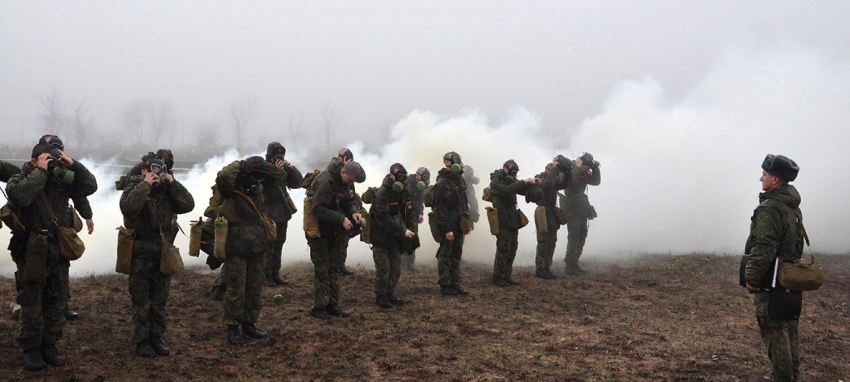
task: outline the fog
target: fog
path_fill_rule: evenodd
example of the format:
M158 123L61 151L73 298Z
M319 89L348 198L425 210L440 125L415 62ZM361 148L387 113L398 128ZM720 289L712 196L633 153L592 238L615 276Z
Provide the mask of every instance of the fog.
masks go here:
M845 2L745 4L621 3L563 5L559 2L523 5L495 2L399 4L392 3L230 4L226 3L54 4L1 2L0 25L0 142L30 145L45 131L38 95L55 86L70 105L85 99L98 128L90 143L132 144L121 110L136 101L172 103L175 122L159 146L193 145L193 126L202 121L219 121L219 144L237 145L228 127L231 102L256 99L256 112L247 125L248 141L290 140L289 124L301 114L312 137L287 147L287 158L306 173L305 160L324 146L322 108L330 106L338 112L339 126L328 145L350 147L367 171L367 182L357 189L378 185L392 163L401 161L411 172L423 165L436 172L446 151L457 150L481 179L477 195L505 160L516 159L522 177L535 175L557 154L575 157L588 150L601 162L602 184L587 191L600 216L592 221L584 256L619 258L641 253L694 252L737 253L742 250L753 208L758 204L760 163L766 153L788 155L802 166L797 181L813 252L850 253L850 209L840 194L848 188L846 153L849 149L850 35L839 19L849 11ZM98 177L100 189L92 198L97 232L84 236L88 251L70 270L77 275L114 269L119 193L111 186L120 174L104 160L82 159ZM230 151L178 177L195 196L197 211L179 217L184 228L205 209L216 172L227 162L255 153ZM496 244L483 219L466 243L464 258L492 264ZM310 261L298 211L290 224L284 262ZM517 265L534 265L534 225L521 230ZM351 242L349 265L373 266L366 244ZM436 247L423 224L423 245L416 261L433 264ZM0 274L10 274L14 268L4 247L0 260ZM559 262L565 254L566 228L561 229L555 257ZM178 234L177 244L185 252L187 239ZM529 217L534 206L520 203ZM188 264L203 264L202 259L186 259ZM9 233L3 229L0 242L6 243ZM304 194L295 190L296 206Z

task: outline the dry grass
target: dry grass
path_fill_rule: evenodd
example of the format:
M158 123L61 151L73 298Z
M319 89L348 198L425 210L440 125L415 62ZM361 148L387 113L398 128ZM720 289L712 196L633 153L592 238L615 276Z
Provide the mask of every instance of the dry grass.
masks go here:
M586 262L590 275L547 281L533 278L533 269L515 268L515 277L524 284L504 290L489 283L491 266L465 265L463 270L471 295L464 297L439 296L434 268L403 275L397 293L413 301L407 306L385 311L374 305L373 272L362 270L343 280L342 305L354 313L350 319L319 320L308 316L312 301L312 269L307 263L286 269L291 286L264 290L264 309L258 326L269 333L270 339L250 341L243 347L226 345L221 304L206 298L213 276L201 270L186 271L174 278L169 306L170 324L165 338L173 355L147 360L135 357L130 339L131 321L126 276L88 277L72 280L72 305L82 313L82 321L67 323L64 340L60 344L68 363L65 367L34 373L24 371L14 336L16 322L6 313L0 317L0 375L7 380L87 381L122 380L180 381L185 380L283 380L540 381L757 381L769 368L748 294L736 285L738 257L693 254L678 256L650 256L627 262ZM850 381L850 256L820 256L829 280L823 290L805 294L802 322L803 381ZM0 281L0 296L12 297L14 286L10 279ZM282 292L287 302L275 306L271 296Z

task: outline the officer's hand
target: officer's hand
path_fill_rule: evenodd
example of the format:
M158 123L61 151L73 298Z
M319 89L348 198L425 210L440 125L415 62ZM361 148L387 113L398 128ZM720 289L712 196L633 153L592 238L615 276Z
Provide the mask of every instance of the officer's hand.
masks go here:
M70 167L74 162L74 160L68 156L61 150L56 150L59 151L60 155L59 161L63 163L66 167Z
M37 167L39 167L45 170L47 170L49 161L51 160L50 154L46 153L42 153L37 159Z
M158 178L158 177L155 173L151 172L147 172L145 175L144 181L152 185L155 183Z
M424 221L424 217L423 215L419 215L419 220L418 218L419 224L422 224Z
M169 173L166 173L166 181L169 183L174 181L174 180L173 176Z
M748 283L746 283L746 287L748 291L748 292L753 293L760 291L760 288L757 288L752 286Z
M405 238L412 238L415 234L414 232L410 230L406 230L404 234Z
M453 232L447 232L445 236L447 241L452 241L454 240L454 236Z
M292 164L288 161L284 160L283 162L285 167L289 169L293 168Z
M359 213L356 213L352 215L352 216L357 224L361 223L362 217L363 216Z
M353 224L351 222L348 218L345 218L343 224L343 228L347 230L348 230L353 228Z
M526 182L524 183L531 184L535 184L536 182L534 178L528 178L524 180Z
M275 166L280 168L284 167L285 163L284 161L280 159L276 159L275 162Z
M93 233L94 229L94 224L92 219L86 219L86 225L88 230L88 234L91 235Z

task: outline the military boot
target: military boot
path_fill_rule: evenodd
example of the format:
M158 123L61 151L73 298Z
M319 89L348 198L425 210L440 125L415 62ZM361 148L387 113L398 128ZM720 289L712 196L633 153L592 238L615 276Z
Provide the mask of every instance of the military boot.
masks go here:
M227 334L228 332L228 340L230 344L236 345L240 345L245 344L246 341L240 330L238 325L228 325Z
M337 304L333 304L326 307L326 309L327 313L333 316L344 317L350 317L350 313L341 309L341 307Z
M276 273L275 272L272 276L273 281L278 285L287 285L290 283L289 282L282 278Z
M329 319L333 317L331 315L327 313L326 309L322 308L315 308L311 310L311 315L314 317L324 319Z
M351 271L347 269L347 268L343 263L340 267L340 272L342 276L349 276L354 275L354 272Z
M579 266L576 266L575 269L577 271L581 274L585 274L589 272L588 271L584 269Z
M279 285L273 280L272 275L267 275L265 278L263 285L269 287L274 287Z
M519 285L520 283L520 282L515 280L511 278L508 278L506 281L511 285Z
M224 296L226 291L224 287L218 286L213 286L210 296L212 300L219 301L223 301Z
M42 359L49 365L53 367L58 367L64 365L64 360L60 352L55 345L45 345L42 349Z
M247 335L253 338L259 339L263 339L268 337L267 333L263 332L256 328L256 326L252 323L243 323L242 328L243 334Z
M156 354L160 355L165 356L170 354L170 350L164 344L161 337L157 336L157 337L152 336L150 339L150 344Z
M65 319L71 321L75 320L79 318L79 313L71 309L66 308L63 313L64 313Z
M567 265L565 268L565 273L570 276L579 276L583 274L576 268L578 268L577 266L573 266Z
M549 279L557 279L558 277L554 274L551 272L552 271L548 269L544 271L547 275Z
M501 279L497 279L493 281L494 284L501 287L507 287L511 285L507 280Z
M38 347L23 351L23 359L26 371L37 371L41 370L46 366L42 354L41 349Z
M544 279L548 279L550 278L546 272L545 270L537 270L535 273L535 277L537 278Z
M449 295L453 296L458 294L458 293L455 289L448 285L442 285L440 289L441 294L445 295Z
M392 306L393 306L389 300L388 301L387 295L380 295L376 297L376 299L375 303L380 307L386 309L392 308Z
M469 291L468 290L463 288L458 284L452 284L451 287L460 295L468 295L469 293Z
M147 358L154 357L156 354L152 347L149 339L144 339L143 341L137 344L137 354L142 357Z
M407 300L398 297L394 294L389 294L387 297L390 302L394 305L403 305L407 303Z

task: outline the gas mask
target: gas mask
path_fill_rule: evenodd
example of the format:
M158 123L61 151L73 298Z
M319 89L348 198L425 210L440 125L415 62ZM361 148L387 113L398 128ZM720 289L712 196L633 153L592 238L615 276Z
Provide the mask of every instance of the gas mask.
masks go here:
M405 190L404 189L405 187L405 183L407 179L407 174L401 171L399 171L394 175L395 179L395 181L392 185L393 192L400 193Z
M146 170L153 173L157 175L157 178L152 185L154 187L158 187L165 183L166 179L167 180L165 163L161 159L157 158L152 158L154 159L149 160Z
M262 182L265 180L258 174L252 174L247 177L247 184L246 191L247 191L254 195L261 195L264 189Z
M417 189L421 190L425 190L427 187L427 183L423 181L418 181L416 185Z
M449 160L453 164L449 168L452 173L458 174L462 173L463 167L462 159L458 153L454 152L450 152L443 156L444 161Z
M430 177L430 173L426 168L422 167L417 170L417 176L418 174L420 180L416 183L416 187L420 190L424 190L427 188L429 181Z
M53 165L48 168L49 172L52 176L55 181L59 184L66 185L73 183L75 175L75 172L66 168L63 165L54 163L53 161Z

